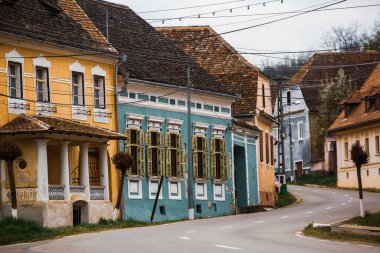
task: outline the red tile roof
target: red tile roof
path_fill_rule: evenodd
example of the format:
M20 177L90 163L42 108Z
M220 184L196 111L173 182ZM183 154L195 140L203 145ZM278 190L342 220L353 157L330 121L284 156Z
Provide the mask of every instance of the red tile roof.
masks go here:
M105 24L106 16L106 10L108 11L109 19L108 33L110 42L119 52L127 55L127 63L118 69L122 72L128 72L130 77L135 79L163 83L178 86L186 86L187 82L186 73L186 67L190 65L191 71L191 78L192 84L195 89L203 90L231 95L236 95L231 90L217 80L183 52L164 36L158 32L148 23L127 6L119 4L116 4L101 0L76 0L87 15L103 34L107 35L107 28Z
M128 139L125 135L103 128L94 126L76 121L68 119L59 118L53 117L41 116L21 115L4 125L0 127L0 135L14 135L27 134L50 133L63 134L93 137L111 139Z
M365 52L350 52L328 53L315 53L305 64L292 78L288 83L295 85L299 85L306 103L310 111L317 111L321 102L319 92L322 88L321 82L337 77L339 69L343 69L347 80L351 80L351 85L358 90L376 66L376 64L380 62L380 51L367 51Z
M176 46L186 52L190 57L204 68L210 74L215 76L222 83L226 85L236 93L241 95L241 98L234 102L232 106L232 114L236 116L246 114L251 114L256 112L258 76L260 72L258 68L254 66L244 58L230 45L209 26L189 26L185 27L159 27L155 29L160 32L176 44Z
M329 128L327 132L332 133L341 131L350 128L358 127L376 122L380 122L380 109L376 109L374 108L368 112L365 112L365 102L364 98L370 96L380 93L380 65L379 63L372 72L360 90L354 95L357 102L357 97L359 93L361 99L356 109L354 109L346 119L345 114L343 111ZM350 101L351 96L346 100Z
M104 37L74 0L19 0L12 4L9 3L13 1L0 1L0 33L3 32L33 39L74 48L109 54L116 55L117 51L108 43Z

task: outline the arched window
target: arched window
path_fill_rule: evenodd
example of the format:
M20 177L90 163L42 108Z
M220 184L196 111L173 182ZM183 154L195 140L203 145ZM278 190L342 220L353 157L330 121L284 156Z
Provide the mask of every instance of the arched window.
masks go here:
M262 95L263 107L264 109L266 105L265 102L265 95L264 84L262 84Z
M287 91L287 105L291 105L291 91Z

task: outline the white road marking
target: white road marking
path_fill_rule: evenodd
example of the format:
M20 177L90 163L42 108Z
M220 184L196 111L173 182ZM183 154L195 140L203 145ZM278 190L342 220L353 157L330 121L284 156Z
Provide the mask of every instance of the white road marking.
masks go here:
M186 240L190 240L192 238L184 236L182 237L178 237L181 239Z
M197 231L188 231L185 233L189 234L194 233Z
M327 207L326 210L329 210L333 208L334 207Z
M348 197L351 195L346 194L343 196Z
M288 218L290 216L282 216L284 217L279 217L282 219Z
M251 223L256 224L257 224L265 222L263 221L258 221L254 222Z
M346 205L346 203L341 203L341 205Z
M353 200L353 197L351 197L350 200Z
M374 246L368 245L356 245L362 247L372 248Z
M307 211L309 212L305 212L305 214L310 214L314 212L312 211Z
M223 245L212 245L215 247L227 249L236 250L241 250L241 248L234 247Z
M223 229L227 229L232 227L230 226L224 226L219 228Z
M331 192L332 194L336 194L336 192Z

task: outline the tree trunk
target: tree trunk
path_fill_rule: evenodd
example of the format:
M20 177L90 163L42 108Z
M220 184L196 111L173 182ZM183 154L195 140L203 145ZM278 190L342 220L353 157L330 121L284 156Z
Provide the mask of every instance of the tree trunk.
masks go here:
M126 174L126 170L122 170L124 171L121 171L121 176L119 185L117 201L115 207L115 209L113 215L113 220L117 220L119 218L120 214L120 207L121 199L123 191L124 182Z
M10 193L11 197L12 215L13 218L17 219L17 200L15 183L13 167L13 160L7 160L8 173L9 179Z
M357 170L358 186L359 195L360 211L360 216L363 217L364 217L364 213L363 200L362 202L363 198L362 186L361 173L361 166L357 166Z

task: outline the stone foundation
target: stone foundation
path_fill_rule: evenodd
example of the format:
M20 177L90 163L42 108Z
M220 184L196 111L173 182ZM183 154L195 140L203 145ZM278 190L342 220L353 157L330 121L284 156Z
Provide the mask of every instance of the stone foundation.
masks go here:
M22 203L18 204L18 217L30 220L34 220L39 224L48 227L73 226L73 204L66 202L51 202L44 202ZM112 202L98 201L90 201L87 206L88 208L87 210L83 210L83 215L88 215L88 219L81 219L84 221L88 221L90 223L98 223L100 218L108 219L112 219L113 207ZM0 206L0 219L11 216L11 208L10 204L4 204Z

